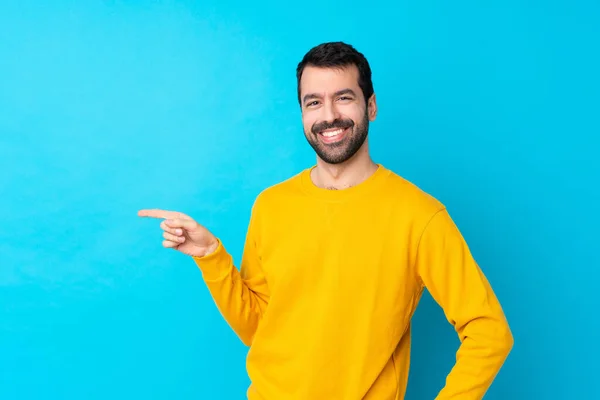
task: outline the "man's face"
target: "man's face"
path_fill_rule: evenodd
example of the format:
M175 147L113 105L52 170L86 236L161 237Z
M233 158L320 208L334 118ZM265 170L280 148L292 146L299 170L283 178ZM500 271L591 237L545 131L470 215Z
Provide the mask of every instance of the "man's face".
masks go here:
M347 161L359 150L364 143L368 134L369 122L375 119L376 108L374 95L370 100L368 109L361 89L358 83L359 74L356 66L350 66L342 69L334 68L320 68L307 66L303 72L300 84L300 95L302 110L302 118L305 136L311 146L322 160L330 164L338 164Z

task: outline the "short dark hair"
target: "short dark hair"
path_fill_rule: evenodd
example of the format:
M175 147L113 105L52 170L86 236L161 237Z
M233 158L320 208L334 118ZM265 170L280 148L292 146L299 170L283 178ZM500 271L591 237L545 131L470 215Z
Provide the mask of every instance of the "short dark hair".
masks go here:
M325 68L341 68L353 65L357 67L359 74L358 83L363 93L366 103L374 92L370 66L367 60L363 54L359 52L352 46L343 42L327 42L318 45L309 50L298 65L296 69L298 100L301 104L300 83L303 72L306 66L311 66Z

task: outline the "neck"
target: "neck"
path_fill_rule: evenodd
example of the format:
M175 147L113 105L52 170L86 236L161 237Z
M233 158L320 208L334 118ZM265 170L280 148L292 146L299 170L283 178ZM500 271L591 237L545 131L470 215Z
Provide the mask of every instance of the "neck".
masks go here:
M355 186L366 180L377 170L378 166L371 158L365 144L355 155L345 162L338 164L329 164L317 157L317 165L312 171L311 178L316 186L327 189L336 190L340 190Z

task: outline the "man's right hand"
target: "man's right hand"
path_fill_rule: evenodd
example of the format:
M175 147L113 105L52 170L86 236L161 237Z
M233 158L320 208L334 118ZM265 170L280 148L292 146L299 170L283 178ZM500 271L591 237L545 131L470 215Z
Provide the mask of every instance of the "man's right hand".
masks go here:
M156 209L145 209L138 211L138 216L163 219L160 226L163 230L163 247L177 250L187 255L199 257L204 257L214 252L217 248L219 243L217 238L211 232L188 216L179 212Z

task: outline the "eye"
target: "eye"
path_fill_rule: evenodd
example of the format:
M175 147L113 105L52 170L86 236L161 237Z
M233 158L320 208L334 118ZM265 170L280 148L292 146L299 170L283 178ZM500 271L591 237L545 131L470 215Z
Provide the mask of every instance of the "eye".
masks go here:
M353 99L349 96L341 96L339 99L343 101L350 101Z
M315 100L315 101L310 102L306 104L307 107L316 106L318 103L319 102Z

